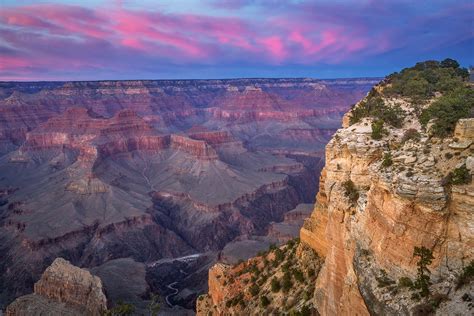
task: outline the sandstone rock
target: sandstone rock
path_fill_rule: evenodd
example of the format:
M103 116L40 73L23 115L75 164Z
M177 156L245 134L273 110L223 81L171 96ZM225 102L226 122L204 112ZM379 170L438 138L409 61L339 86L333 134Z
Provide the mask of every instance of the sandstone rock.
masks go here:
M454 135L457 138L461 141L474 141L474 118L466 118L464 119L460 119L457 123L455 128Z
M474 158L473 156L469 156L468 158L467 156L466 163L466 168L470 170L471 174L474 174Z
M460 141L449 144L449 147L453 149L465 149L470 147L473 142L474 141L468 140L464 140L466 141Z
M99 316L107 307L107 301L102 289L102 281L97 277L91 275L89 271L73 266L67 261L61 258L57 258L45 271L40 280L34 285L34 294L27 295L19 298L7 307L6 314L10 316L19 315L90 315Z
M347 124L338 133L338 145L331 141L326 148L326 166L322 173L317 201L312 215L306 221L300 232L301 240L319 253L326 260L317 279L314 298L320 315L408 314L414 303L410 299L410 295L400 296L381 290L374 276L383 270L395 280L402 276L413 276L417 271L412 256L414 247L424 246L433 250L435 260L430 268L440 281L450 277L453 270L460 271L464 262L474 259L473 220L474 199L469 193L474 189L473 183L462 189L454 188L450 191L441 185L443 176L432 170L436 167L444 173L460 164L469 164L473 168L471 159L464 160L457 155L447 163L440 159L435 159L434 155L452 143L452 139L446 139L431 150L431 154L423 154L415 141L391 148L393 165L388 168L382 168L376 163L382 155L377 149L385 146L384 141L397 142L388 135L388 140L361 145L361 139L352 135L357 129ZM358 203L356 212L346 215L350 206L339 185L350 178L358 189L359 197L364 197L365 203ZM458 143L472 143L471 121L460 120L457 126ZM410 164L409 173L397 171ZM370 252L370 259L361 264L366 254ZM421 174L422 168L430 172ZM468 148L463 144L459 149ZM450 282L451 292L454 282Z

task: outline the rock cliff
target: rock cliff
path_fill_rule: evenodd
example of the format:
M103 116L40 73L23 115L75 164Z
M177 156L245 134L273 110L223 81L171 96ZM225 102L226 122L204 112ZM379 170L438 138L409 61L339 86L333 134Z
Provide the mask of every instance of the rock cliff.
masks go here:
M388 92L393 84L390 80L386 80L376 88L350 112L343 118L343 128L338 131L326 147L326 165L321 176L320 187L314 212L306 221L300 233L302 242L308 244L326 259L316 283L314 299L319 312L324 315L406 314L413 313L425 303L432 312L440 304L451 313L466 312L467 304L457 306L460 294L455 291L455 280L474 259L474 232L472 228L474 204L474 186L471 180L474 169L464 169L473 156L471 127L474 123L474 119L462 119L457 122L455 135L440 137L432 133L429 126L423 127L422 117L443 100L438 94L422 103L422 108L410 98ZM411 295L396 285L398 280L417 277L417 261L413 254L415 247L424 247L432 253L434 258L430 266L433 296L443 297L443 301L433 303L433 298L421 300L416 293ZM371 113L357 121L358 110L368 105L375 97L383 101L378 106L388 106L384 111L399 110L399 122L385 123L383 134L379 137L374 131L377 118ZM464 181L449 181L450 177L461 169L464 174ZM468 108L473 108L473 98L470 94L465 101ZM467 89L471 89L470 84L458 83ZM444 302L451 296L453 302Z
M301 306L313 306L320 315L424 315L429 314L450 315L471 314L474 307L472 303L474 256L474 205L473 160L474 92L460 69L443 67L437 62L429 61L388 77L373 89L344 116L342 128L338 130L326 146L325 165L320 177L319 190L313 212L306 220L300 232L301 244L314 250L322 260L311 297L292 305L289 311L301 312ZM218 314L239 314L233 306L233 301L226 306L225 302L232 298L229 287L223 284L219 275L233 275L225 267L219 266L210 271L209 294L198 301L198 315L205 315L209 310ZM263 294L267 311L282 308L276 294L266 290ZM410 89L415 81L435 73L435 79L426 82L423 89ZM251 291L252 281L243 289L245 306L249 300L245 291ZM277 275L287 269L281 264L273 274ZM451 80L449 87L441 83Z
M27 315L89 315L100 316L107 308L107 302L102 287L102 283L99 277L91 275L88 271L79 268L72 265L67 261L61 258L57 258L45 271L40 280L34 285L34 293L20 297L8 306L6 310L6 316Z

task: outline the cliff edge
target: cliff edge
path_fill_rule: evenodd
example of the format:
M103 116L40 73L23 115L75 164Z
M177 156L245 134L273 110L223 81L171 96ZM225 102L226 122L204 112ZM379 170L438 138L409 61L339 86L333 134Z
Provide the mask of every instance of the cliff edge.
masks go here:
M326 147L326 163L321 175L317 200L313 212L300 231L301 247L308 247L317 253L316 257L321 260L314 283L314 292L289 305L273 299L278 291L265 290L257 295L268 297L269 304L260 304L261 312L276 308L284 313L334 315L451 315L472 313L474 256L474 185L472 181L474 170L474 94L465 71L455 60L447 59L441 62L427 61L389 76L373 89L344 116L342 128L338 130ZM198 314L204 315L211 311L220 315L230 312L221 306L233 297L220 297L214 293L210 273L209 292L200 301L211 300L207 308L198 301ZM277 262L277 272L272 272L280 282L284 280L278 276L285 262ZM294 272L289 278L293 288L299 288ZM243 294L254 286L249 280L247 289L240 289ZM244 301L242 309L230 313L238 314L246 310Z

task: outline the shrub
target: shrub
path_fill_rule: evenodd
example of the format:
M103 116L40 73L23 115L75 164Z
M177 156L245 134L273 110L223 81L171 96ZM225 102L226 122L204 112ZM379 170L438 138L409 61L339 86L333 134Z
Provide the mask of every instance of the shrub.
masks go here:
M425 297L429 295L430 291L429 292L430 279L429 275L431 272L427 266L431 264L434 258L431 250L424 247L414 247L413 257L419 257L417 264L418 268L417 269L417 278L414 284L415 288L420 289L419 296Z
M261 306L265 308L266 307L270 304L270 300L265 296L261 296L260 298L260 302Z
M347 181L343 183L343 187L345 191L345 196L349 198L349 199L352 203L356 203L359 197L359 194L354 184L351 180L347 180Z
M362 118L367 117L371 117L377 120L382 120L395 127L401 127L403 120L404 111L398 106L393 106L391 107L386 105L381 97L375 94L371 96L369 92L369 96L365 100L360 102L358 106L352 109L351 113L350 122L351 125L359 122Z
M462 166L453 170L450 174L450 183L456 185L468 184L471 182L471 178L472 178L469 171L466 166L467 165L462 165Z
M271 280L271 288L272 292L274 292L275 293L280 291L281 287L279 280L275 277Z
M375 140L380 140L386 132L384 128L383 129L383 124L384 124L382 120L378 120L374 122L373 122L371 126L372 130L371 137Z
M410 178L410 176L411 178L414 174L412 170L410 170L406 172L406 176Z
M392 156L390 152L384 154L382 162L382 167L386 168L392 165L393 163Z
M284 274L282 281L281 287L283 291L283 292L287 293L290 289L292 286L291 276L288 272Z
M304 280L304 276L302 272L298 269L294 269L296 270L293 270L293 275L296 281L297 280L299 282L303 282Z
M135 308L133 305L119 301L117 305L110 309L104 312L103 316L122 316L133 315Z
M250 286L249 291L252 296L256 296L259 293L260 289L258 285L256 284L252 284L254 285Z
M472 110L474 107L474 91L467 87L459 87L444 95L434 102L426 109L421 114L420 121L424 126L432 119L434 119L434 123L431 130L434 136L441 137L451 136L454 131L455 126L458 120L462 118L467 118L472 116Z
M474 261L471 261L469 265L464 268L463 271L459 277L457 281L456 288L456 290L462 287L463 285L468 284L474 280Z
M415 129L411 128L406 131L405 132L401 140L402 143L404 143L409 140L413 140L417 141L420 140L421 136L419 132Z
M275 251L275 261L282 262L280 261L284 260L285 256L284 252L279 248L276 248Z
M412 280L408 277L401 277L398 282L398 286L402 288L406 287L411 288L413 287L413 283Z
M453 154L449 152L446 152L444 155L444 156L446 159L450 159L453 158Z

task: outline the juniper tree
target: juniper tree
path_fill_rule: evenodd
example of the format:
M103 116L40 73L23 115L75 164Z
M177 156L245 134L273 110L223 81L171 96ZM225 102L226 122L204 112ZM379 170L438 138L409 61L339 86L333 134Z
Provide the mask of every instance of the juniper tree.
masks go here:
M419 257L417 264L418 268L417 269L417 278L414 284L416 288L420 289L420 294L423 298L429 295L430 276L431 272L428 268L434 258L431 250L426 248L422 246L422 247L414 247L413 257Z

